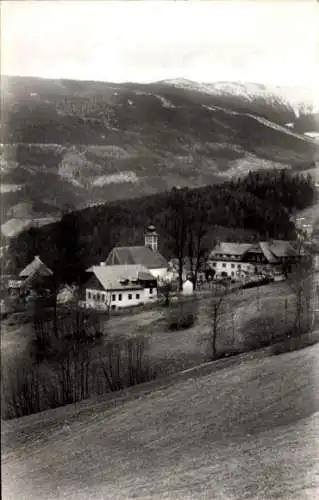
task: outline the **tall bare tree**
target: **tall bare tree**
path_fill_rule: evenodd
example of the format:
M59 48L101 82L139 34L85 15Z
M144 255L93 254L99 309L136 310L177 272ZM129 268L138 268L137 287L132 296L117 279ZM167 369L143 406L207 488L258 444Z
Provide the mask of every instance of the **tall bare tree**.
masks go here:
M178 275L179 289L182 290L183 282L184 260L186 255L187 241L187 231L189 223L189 208L187 202L186 190L173 189L172 192L169 203L167 221L167 230L171 240L174 253L178 261Z
M291 273L289 274L288 281L289 286L294 295L295 303L295 330L296 334L301 334L305 328L308 328L311 314L311 303L313 288L313 275L311 263L301 261L295 267Z
M213 294L211 312L211 316L212 322L211 326L210 339L212 358L214 360L217 356L217 341L220 334L223 322L225 318L225 307L227 299L230 293L230 288L228 284L222 289L218 289L218 291L216 287L213 288Z
M193 277L194 289L196 288L199 270L200 270L201 259L204 255L203 240L207 232L206 225L207 212L203 203L194 195L191 204L191 210L189 215L188 234L188 255L190 260L191 272Z

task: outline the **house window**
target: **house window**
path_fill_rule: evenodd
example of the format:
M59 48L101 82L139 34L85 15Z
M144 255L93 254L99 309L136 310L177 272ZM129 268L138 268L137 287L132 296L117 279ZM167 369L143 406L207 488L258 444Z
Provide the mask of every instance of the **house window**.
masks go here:
M128 299L131 300L132 300L132 294L129 293L128 295Z
M149 293L152 294L153 294L153 288L150 288Z
M241 269L241 264L238 264L237 267L239 269Z
M140 294L137 293L136 295L136 299L140 299Z
M116 294L112 294L112 301L116 301Z
M87 294L89 300L91 297L91 292L89 292Z
M101 297L103 302L105 302L105 294L102 294Z
M233 264L231 264L231 268L234 268L236 266Z
M100 294L98 293L96 297L98 302L100 299Z
M118 300L121 301L122 301L122 294L119 294L118 296Z
M224 269L226 267L226 263L223 263L222 266Z
M233 272L231 272L231 276L234 276L235 273Z
M215 262L212 264L214 268L215 266L216 268L216 262Z

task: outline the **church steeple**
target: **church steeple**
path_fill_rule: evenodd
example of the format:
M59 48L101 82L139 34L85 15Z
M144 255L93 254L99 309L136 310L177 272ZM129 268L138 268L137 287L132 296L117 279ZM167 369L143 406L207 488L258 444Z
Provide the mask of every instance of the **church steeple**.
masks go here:
M159 236L154 225L150 224L147 228L144 235L145 246L151 248L154 252L159 250L158 249L158 240Z

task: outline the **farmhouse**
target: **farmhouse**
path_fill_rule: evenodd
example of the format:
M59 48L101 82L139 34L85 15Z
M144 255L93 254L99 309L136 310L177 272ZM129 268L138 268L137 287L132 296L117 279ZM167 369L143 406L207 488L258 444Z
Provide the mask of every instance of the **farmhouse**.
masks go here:
M53 271L41 260L39 256L35 256L33 260L20 272L18 280L9 280L8 285L9 296L34 296L48 294L52 288L53 282Z
M114 309L134 306L154 301L157 297L157 280L144 266L132 264L126 265L107 265L104 263L98 266L93 266L86 271L89 275L84 287L85 289L85 307L103 310Z
M296 249L292 246L290 242L282 240L274 240L270 242L260 242L256 244L246 243L218 243L209 256L209 260L210 264L215 271L217 275L225 276L234 278L249 274L257 274L263 272L268 272L281 271L285 268L289 270L292 264L298 261L300 257Z
M136 265L143 266L148 269L155 278L162 278L166 276L168 268L168 261L162 256L158 250L158 240L159 236L154 226L150 225L144 235L144 246L134 246L116 247L112 249L105 262L106 266L127 265Z

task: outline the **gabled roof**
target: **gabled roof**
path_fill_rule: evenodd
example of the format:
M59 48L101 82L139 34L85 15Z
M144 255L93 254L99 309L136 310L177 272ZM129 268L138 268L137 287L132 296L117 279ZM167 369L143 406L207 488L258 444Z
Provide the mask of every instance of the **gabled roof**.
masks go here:
M150 269L168 268L168 262L158 251L154 251L150 248L145 246L133 246L131 247L116 247L112 249L105 262L106 265L140 265Z
M286 257L295 256L298 254L297 250L293 247L289 241L281 240L272 240L270 246L270 248L273 254L277 257Z
M38 275L45 276L52 276L53 274L52 270L47 267L41 260L39 256L35 256L35 257L31 263L29 264L20 272L19 277L27 278L32 275L33 276L36 272Z
M236 255L241 256L248 250L252 247L252 243L234 243L222 242L218 244L217 244L213 251L211 252L210 256L212 257L217 254L232 255Z
M269 263L277 263L279 258L295 256L299 253L294 248L289 241L281 240L273 240L271 241L261 242L256 244L248 243L219 243L210 254L210 258L212 258L218 254L227 255L236 255L242 257L248 252L263 253Z
M97 266L93 266L86 271L94 274L104 289L105 290L117 290L126 289L128 290L141 289L142 285L136 281L155 281L156 279L145 267L138 265L101 265ZM128 280L127 284L124 280Z
M273 253L271 248L271 244L268 242L260 242L259 244L262 251L269 263L274 264L278 262L276 257Z

